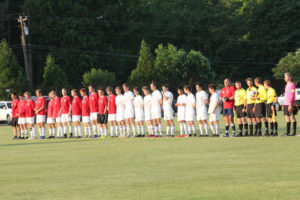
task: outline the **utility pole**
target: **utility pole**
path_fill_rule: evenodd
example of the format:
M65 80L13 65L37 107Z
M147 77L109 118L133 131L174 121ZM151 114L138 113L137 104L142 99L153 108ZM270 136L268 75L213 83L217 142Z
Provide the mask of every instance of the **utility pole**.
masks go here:
M25 31L29 31L27 30L25 30L25 25L24 21L28 20L27 19L27 17L23 18L22 16L19 16L18 21L20 23L21 31L21 38L23 50L24 57L25 69L27 77L27 81L28 80L30 85L32 86L33 85L32 76L31 72L32 72L31 66L29 61L29 57L27 51L25 36Z

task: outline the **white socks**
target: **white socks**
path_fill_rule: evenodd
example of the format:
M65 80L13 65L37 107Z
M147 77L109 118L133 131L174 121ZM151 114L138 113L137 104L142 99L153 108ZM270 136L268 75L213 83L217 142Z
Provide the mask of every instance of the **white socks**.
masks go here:
M93 133L94 135L98 135L97 130L97 125L92 125L93 129Z
M204 129L203 124L199 124L200 134L203 135L204 135Z
M184 124L182 123L180 123L179 127L180 125L180 135L184 135Z
M217 134L216 133L216 130L214 124L210 124L210 127L212 131L213 135Z
M162 136L162 125L160 124L158 124L158 128L160 136Z
M203 126L205 127L205 131L206 135L209 135L208 128L208 124L207 123Z

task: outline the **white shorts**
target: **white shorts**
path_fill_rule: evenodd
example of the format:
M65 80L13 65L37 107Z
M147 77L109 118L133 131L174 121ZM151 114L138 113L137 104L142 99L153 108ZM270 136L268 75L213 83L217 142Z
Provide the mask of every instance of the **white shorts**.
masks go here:
M45 123L46 119L46 116L44 115L37 115L36 122L37 123Z
M197 118L198 122L200 120L207 120L207 113L205 112L198 112L197 114Z
M178 112L177 115L177 121L185 121L185 112Z
M82 122L85 123L90 123L90 116L82 116Z
M26 118L24 117L21 118L20 116L18 119L18 124L23 124L21 125L26 124Z
M215 121L219 121L220 117L220 113L218 111L217 114L210 114L209 119L210 122Z
M146 121L148 121L152 120L152 117L150 112L145 112L145 116L144 117Z
M144 114L143 112L136 112L135 115L135 121L137 122L144 121L144 117L145 119Z
M185 121L187 122L196 120L195 119L195 111L193 110L186 110L185 117Z
M61 114L61 121L62 123L71 122L71 116L68 115L70 114Z
M35 120L35 117L26 117L26 123L29 124L34 124Z
M126 109L125 108L124 117L125 119L132 118L134 118L134 109L130 108Z
M61 122L61 117L57 117L56 119L55 117L55 122L57 123Z
M164 112L164 120L173 120L174 116L173 118L173 111L167 110L165 111Z
M156 107L152 107L152 114L151 112L152 116L152 119L160 119L161 117L161 108L159 107L154 108Z
M80 122L81 116L79 115L72 115L72 122Z
M51 124L55 123L55 122L54 118L52 118L48 117L47 120L47 124Z
M94 113L90 113L90 119L91 121L96 120L97 120L97 118L98 112L92 112Z
M108 114L108 121L116 121L116 114Z
M124 113L122 112L117 113L119 112L117 112L116 116L116 120L117 122L124 121Z

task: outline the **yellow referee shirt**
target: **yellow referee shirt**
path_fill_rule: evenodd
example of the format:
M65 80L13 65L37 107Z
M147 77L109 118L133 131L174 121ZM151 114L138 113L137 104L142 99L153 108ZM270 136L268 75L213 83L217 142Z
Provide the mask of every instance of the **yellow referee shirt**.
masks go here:
M276 98L277 97L276 92L273 88L269 87L271 88L267 89L267 104L274 103Z
M242 88L238 89L235 91L234 99L235 103L234 105L237 106L244 105L244 103L246 96L246 90Z
M261 84L258 88L258 92L257 97L255 103L265 103L267 100L267 93L266 88L262 85Z
M252 100L251 91L253 90L257 91L256 87L252 86L252 87L247 89L247 94L246 92L247 98L247 104L254 104L255 102L255 100Z

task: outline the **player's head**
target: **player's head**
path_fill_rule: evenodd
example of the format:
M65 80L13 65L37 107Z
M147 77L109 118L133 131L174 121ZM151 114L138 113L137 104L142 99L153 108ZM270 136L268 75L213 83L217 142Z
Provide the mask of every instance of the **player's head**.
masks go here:
M81 90L80 88L80 92L81 96L86 96L87 92L86 88L82 88Z
M36 96L38 97L42 96L42 90L41 89L37 89L36 91L35 89Z
M139 95L139 91L138 87L134 87L133 90L135 96L138 96Z
M17 99L17 94L14 92L11 93L11 98L12 100Z
M286 82L290 82L292 78L292 77L291 73L287 72L284 74L284 79Z
M209 86L208 84L208 89L211 94L215 93L216 89L216 88L215 84L210 84Z
M104 94L104 89L100 87L99 89L98 87L98 94L99 96L103 96Z
M168 86L169 85L166 84L162 85L162 90L165 91L163 92L168 91Z
M229 87L231 85L231 81L227 78L225 79L224 80L224 85L225 87Z
M48 96L51 101L53 98L53 96L51 92L50 93L49 91Z
M78 93L77 89L72 89L71 92L72 97L78 96L77 95L77 91Z
M25 92L24 95L24 96L28 101L31 97L31 93L29 92Z
M179 87L177 90L178 94L178 95L182 95L183 93L183 89Z
M24 99L23 94L24 93L20 93L18 94L19 100L23 100Z
M266 80L264 81L264 85L266 88L270 88L271 86L271 81L270 80Z
M197 92L200 92L202 89L202 87L200 83L198 83L200 82L196 83L195 87Z
M115 91L117 95L121 95L122 93L121 87L117 86L115 89Z
M56 91L52 90L51 93L51 94L53 97L53 98L57 97L57 95Z
M241 81L235 81L235 87L238 89L240 89L242 85L241 86Z
M93 85L90 84L88 87L89 92L92 93L96 90L94 88Z
M106 89L107 94L110 95L113 93L113 88L110 86L109 85Z
M145 86L142 88L144 95L149 95L150 91L149 92L149 87L147 86Z
M62 88L62 95L65 96L67 95L67 89L66 88Z
M256 77L254 80L255 85L258 86L262 84L262 79L260 77Z
M190 92L190 88L187 84L185 87L184 85L184 92L187 94L191 93Z
M154 91L157 89L157 86L155 82L152 82L150 85L151 90Z
M122 87L125 92L129 91L129 87L127 83L124 83L122 86Z
M246 79L246 82L248 87L252 87L253 85L253 79L249 77L249 78Z

